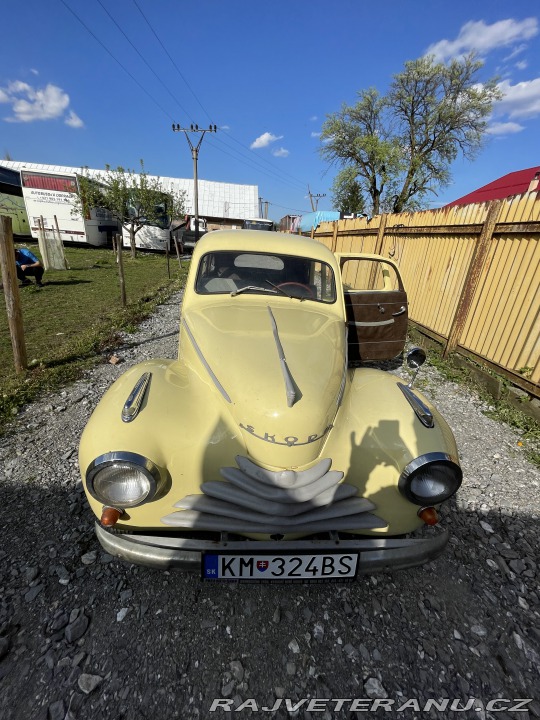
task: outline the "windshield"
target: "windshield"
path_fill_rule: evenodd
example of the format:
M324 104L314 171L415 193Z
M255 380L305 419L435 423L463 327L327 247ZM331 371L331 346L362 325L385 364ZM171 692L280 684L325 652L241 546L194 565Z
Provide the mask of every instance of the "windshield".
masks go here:
M260 230L273 230L274 225L273 221L262 219L256 219L252 220L243 220L243 229Z
M335 303L336 297L334 274L330 266L325 263L310 258L266 253L249 253L238 251L219 251L205 254L201 259L198 271L195 290L200 294L228 294L234 296L242 294L270 294L328 303Z

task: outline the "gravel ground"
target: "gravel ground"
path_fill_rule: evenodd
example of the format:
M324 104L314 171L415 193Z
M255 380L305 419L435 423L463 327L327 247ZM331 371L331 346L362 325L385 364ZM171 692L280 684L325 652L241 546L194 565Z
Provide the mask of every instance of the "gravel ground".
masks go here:
M387 717L468 717L483 718L540 717L540 647L538 550L540 545L540 472L526 461L517 432L484 416L485 404L468 391L443 379L432 366L421 369L421 385L455 430L466 480L455 501L446 506L444 524L452 531L451 543L442 558L419 569L363 578L354 585L203 585L197 577L128 566L103 553L93 535L93 520L82 490L77 464L78 439L91 411L110 383L129 366L146 358L176 356L179 295L164 305L117 351L121 364L102 363L74 385L25 408L14 421L13 433L0 440L0 505L2 509L0 556L0 717L7 720L202 718L232 716L221 709L211 713L213 699L230 699L238 717L361 718L368 708ZM510 712L511 702L485 708L494 698L530 698L526 712ZM364 704L315 703L308 698L364 699ZM423 710L429 699L456 701L445 710Z

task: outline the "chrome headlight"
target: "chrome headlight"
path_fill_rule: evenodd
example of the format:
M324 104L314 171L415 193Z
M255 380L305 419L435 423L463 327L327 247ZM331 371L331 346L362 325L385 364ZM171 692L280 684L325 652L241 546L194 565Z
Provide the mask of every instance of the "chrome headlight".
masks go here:
M441 503L451 497L460 487L462 480L462 472L460 466L450 455L443 453L429 453L417 458L407 465L400 477L398 486L401 493L411 502L421 506L429 506Z
M100 456L90 464L86 474L86 480L89 493L97 500L105 505L120 508L126 508L138 506L153 499L162 486L162 477L158 467L151 461L141 455L125 452L113 452Z

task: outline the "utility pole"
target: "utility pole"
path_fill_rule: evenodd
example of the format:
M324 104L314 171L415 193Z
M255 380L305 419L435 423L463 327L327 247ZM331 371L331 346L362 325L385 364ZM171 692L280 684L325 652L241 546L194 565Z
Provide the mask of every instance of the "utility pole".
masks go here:
M259 218L264 219L268 219L268 207L270 203L270 201L266 201L261 197L258 198L259 204Z
M312 194L308 185L308 194L310 199L312 210L314 213L318 208L318 202L320 198L325 197L326 197L326 194ZM314 201L315 198L315 203Z
M199 241L199 225L198 202L198 154L204 135L208 132L217 132L217 127L215 124L206 129L199 128L198 125L191 124L189 128L183 128L178 124L173 123L172 128L173 132L184 132L187 140L190 147L193 160L194 170L194 204L195 226L195 242ZM201 133L200 139L195 146L192 142L189 133Z

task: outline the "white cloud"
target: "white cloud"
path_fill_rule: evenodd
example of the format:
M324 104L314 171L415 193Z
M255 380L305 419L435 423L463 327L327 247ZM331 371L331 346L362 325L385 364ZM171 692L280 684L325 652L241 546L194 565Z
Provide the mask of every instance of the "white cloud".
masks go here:
M507 115L509 119L526 118L534 117L540 115L540 77L529 81L522 82L512 85L509 80L505 80L499 83L499 87L503 94L503 99L495 105L494 110L497 115Z
M12 115L3 119L9 122L32 122L38 120L51 120L61 118L68 109L70 102L69 95L59 87L49 83L44 88L35 88L27 83L18 80L9 83L6 87L0 89L0 102L11 104ZM81 127L83 123L74 112L70 111L64 122L73 127Z
M514 48L510 54L504 58L505 63L506 62L511 60L523 52L527 49L527 44L523 43Z
M524 60L516 63L516 68L520 70L523 70L527 68L528 66L528 62L525 60Z
M14 81L8 84L7 91L10 93L16 94L19 93L31 93L32 89L30 85L21 81Z
M79 128L84 126L83 121L72 111L70 111L69 116L65 120L65 124L71 127L75 128Z
M314 115L310 117L310 121L313 122L317 121L318 120L318 116Z
M26 97L14 97L12 103L12 107L14 114L14 120L22 122L30 122L36 120L44 120L57 118L61 116L69 105L69 97L66 93L56 86L49 84L43 89L35 90L24 83L18 83L16 88L12 89L14 94Z
M283 136L276 136L268 132L266 132L261 135L250 145L250 149L258 149L263 148L268 146L272 143L278 140L283 138Z
M426 55L434 55L437 61L443 61L473 52L483 55L493 50L503 47L512 47L517 44L530 39L538 34L538 20L533 17L518 21L510 18L488 25L483 20L477 21L470 21L463 25L457 37L453 40L445 39L431 45L426 51Z
M288 152L290 151L282 147L281 148L274 150L272 153L274 157L288 157L290 153Z
M317 132L313 131L312 133L311 131L311 137L314 138L319 138L321 136L321 132Z
M513 122L496 122L489 126L486 132L491 135L498 136L503 136L517 133L523 130L525 128L523 126L517 123Z

